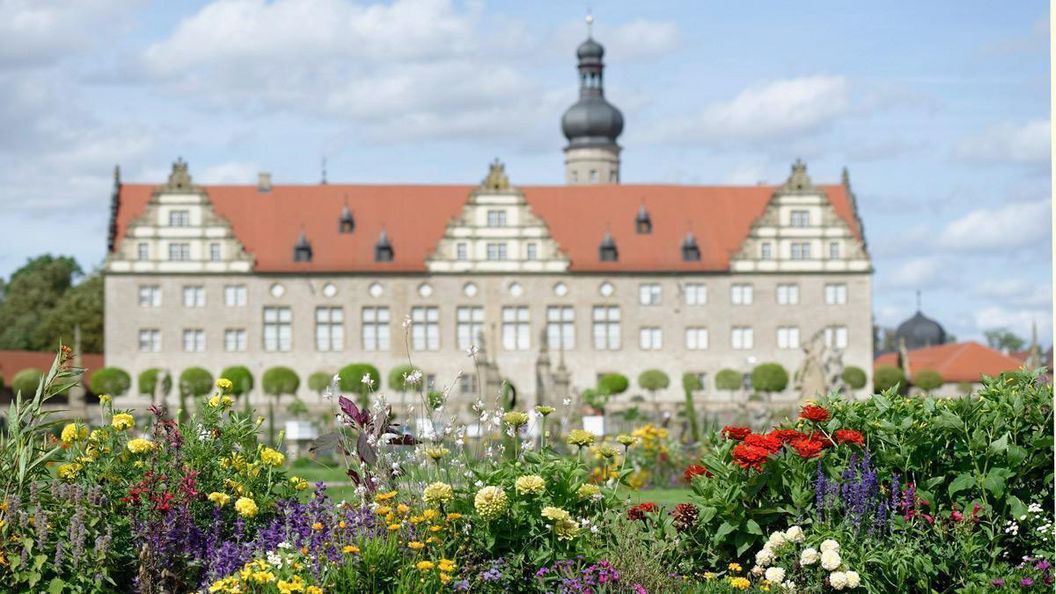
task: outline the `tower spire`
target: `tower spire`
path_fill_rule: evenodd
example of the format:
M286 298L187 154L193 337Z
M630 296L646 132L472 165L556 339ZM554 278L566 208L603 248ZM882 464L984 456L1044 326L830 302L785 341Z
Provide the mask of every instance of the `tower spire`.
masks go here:
M594 21L590 7L587 7L587 14L585 18L585 22L587 26L588 39L592 39L592 29Z

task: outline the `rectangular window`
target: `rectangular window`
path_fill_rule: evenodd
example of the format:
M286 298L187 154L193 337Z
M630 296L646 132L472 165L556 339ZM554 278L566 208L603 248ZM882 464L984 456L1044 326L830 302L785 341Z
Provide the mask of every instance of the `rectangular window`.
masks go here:
M656 283L646 283L639 286L639 301L641 305L657 305L661 304L662 298L662 290L660 285Z
M139 350L141 352L161 352L161 334L159 329L141 329L138 336Z
M209 257L210 261L216 262L221 260L221 247L219 243L214 242L209 244Z
M458 348L462 350L467 350L472 346L478 344L479 337L483 329L484 311L482 307L458 307L456 310L456 335Z
M342 307L316 307L316 330L315 337L317 350L325 352L342 350L344 340L343 311Z
M847 303L847 288L846 284L827 284L825 287L825 302L829 305L842 305Z
M168 245L169 257L169 261L190 261L190 244L186 243L171 243Z
M779 305L795 305L799 303L799 294L798 285L794 284L779 284L777 287L777 301Z
M793 227L808 227L810 223L809 211L803 210L791 210L790 225Z
M811 258L811 244L808 242L793 242L791 245L791 251L790 256L791 260L807 260Z
M169 226L176 227L186 227L190 226L190 214L188 210L171 210L169 213Z
M691 283L685 285L685 300L687 305L705 305L707 302L707 286L699 283Z
M488 243L486 246L486 254L487 260L496 261L507 260L507 245L504 243Z
M241 307L246 305L247 299L246 287L243 285L228 285L224 287L224 292L225 306L230 307Z
M149 260L149 246L146 242L142 242L137 244L137 260L144 261Z
M548 306L547 311L547 333L548 345L551 350L574 350L575 337L574 320L574 308L570 306Z
M138 303L140 307L161 307L161 291L160 286L154 285L145 285L138 288Z
M640 328L639 339L640 348L643 350L662 350L662 332L660 328L656 327L645 327Z
M799 349L799 331L798 327L778 327L777 332L777 341L779 349Z
M750 327L733 327L731 333L731 345L734 350L745 350L754 348L754 342L753 329Z
M464 374L459 378L460 392L463 395L473 395L477 393L477 379L475 374Z
M734 305L752 305L754 298L753 286L749 284L735 284L731 286L731 303Z
M205 286L184 286L184 308L205 308Z
M829 259L840 259L840 243L835 241L829 243Z
M848 343L848 330L846 326L830 326L825 328L825 341L827 346L838 348L846 348Z
M186 352L205 352L205 332L201 329L187 329L183 331L183 350Z
M533 242L527 244L526 251L526 259L530 261L538 260L537 248L537 244Z
M292 347L292 313L290 307L263 307L264 329L263 337L264 341L264 350L270 352L289 352Z
M247 340L246 339L246 331L243 329L226 329L224 333L224 347L226 352L244 352L246 349Z
M411 341L412 349L416 351L439 351L439 315L437 307L430 307L420 306L411 308L411 320L412 324Z
M593 340L595 350L618 350L621 345L621 335L620 322L621 316L619 306L593 306Z
M530 344L529 311L527 306L502 307L502 341L504 350L528 350Z
M686 328L685 336L686 340L686 350L707 350L709 341L708 331L706 328L696 327Z
M772 259L772 248L770 242L762 242L760 246L760 259L764 260L768 260Z
M456 259L460 261L464 261L468 259L468 248L467 243L461 242L456 244Z
M364 307L362 311L362 346L365 351L388 351L390 347L390 315L388 307Z
M492 227L504 227L506 224L506 211L502 210L487 210L487 226Z

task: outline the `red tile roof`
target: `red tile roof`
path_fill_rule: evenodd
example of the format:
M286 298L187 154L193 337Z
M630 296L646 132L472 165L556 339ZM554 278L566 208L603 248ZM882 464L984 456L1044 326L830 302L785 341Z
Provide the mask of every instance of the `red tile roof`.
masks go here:
M979 382L983 375L994 376L1006 371L1013 371L1021 368L1023 362L976 342L960 342L928 347L909 351L910 373L925 369L932 369L938 372L946 383ZM897 353L892 352L881 355L874 360L874 367L882 365L897 365Z
M259 192L256 186L204 186L217 212L231 223L235 234L256 260L257 272L425 271L425 258L434 250L450 219L458 215L475 186L375 185L327 185L274 185L270 192ZM727 271L730 256L739 249L753 221L761 215L776 186L723 187L717 186L620 185L520 187L535 214L546 222L554 239L569 258L571 271ZM131 220L142 213L156 185L123 184L120 189L116 233L122 237ZM847 222L856 237L862 237L846 187L837 184L818 187L827 193L837 214ZM374 245L384 227L396 252L393 262L374 262ZM610 229L619 251L619 262L599 262L598 246L605 231ZM292 248L302 228L313 248L312 262L293 262ZM701 261L683 262L679 245L691 229L701 250ZM635 232L634 217L644 202L653 224L652 234L640 235ZM346 200L355 218L355 233L338 234L338 219Z

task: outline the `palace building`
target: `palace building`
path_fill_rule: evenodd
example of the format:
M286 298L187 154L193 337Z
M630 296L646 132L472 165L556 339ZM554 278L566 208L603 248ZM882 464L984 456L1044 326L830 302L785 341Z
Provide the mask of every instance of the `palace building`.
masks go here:
M871 260L846 170L840 183L816 185L798 160L781 186L700 186L620 183L620 137L624 116L604 98L602 46L590 38L578 48L579 100L563 115L565 186L523 185L496 160L477 185L273 184L267 172L253 185L195 185L189 164L177 160L166 183L125 183L115 174L108 256L105 265L106 363L133 373L157 366L176 376L186 367L203 366L215 374L228 365L247 365L259 379L265 369L283 364L302 377L302 399L315 402L304 382L315 371L331 373L351 362L369 362L385 373L411 358L439 388L456 381L452 394L475 399L478 371L510 380L526 406L593 387L601 374L620 371L634 381L644 369L662 369L672 380L661 401L681 402L681 376L691 372L703 381L702 399L718 402L736 397L715 389L714 374L726 368L748 373L757 363L778 362L792 374L803 362L806 343L822 341L848 365L872 370ZM472 345L482 350L478 367L465 354Z

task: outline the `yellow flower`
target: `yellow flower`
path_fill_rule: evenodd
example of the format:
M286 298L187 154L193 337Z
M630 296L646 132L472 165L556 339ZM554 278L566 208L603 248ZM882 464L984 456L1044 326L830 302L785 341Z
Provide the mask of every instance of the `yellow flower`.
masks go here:
M295 476L291 476L289 481L294 489L300 491L306 490L308 487L308 480Z
M537 413L545 417L552 413L556 410L554 407L542 405L537 405L534 409Z
M226 378L221 377L217 379L215 384L217 388L226 393L230 392L233 388L233 382Z
M453 521L458 520L462 518L462 514L458 513L448 513L446 517L447 521Z
M401 503L397 505L396 510L399 514L403 515L407 514L410 510L410 507L402 503Z
M423 494L423 500L428 505L440 505L449 502L453 499L453 488L449 484L442 482L434 482L425 487Z
M306 590L306 594L324 594L324 591L319 587L314 585L310 585Z
M425 544L419 541L411 541L407 543L408 548L416 551L425 548Z
M127 413L118 413L113 416L111 424L113 428L120 431L134 427L135 423L134 417Z
M430 531L434 533L442 531L442 527L437 525L434 525L430 527Z
M436 462L448 455L450 453L448 449L442 446L431 446L424 449L425 455L430 458Z
M154 449L155 445L154 443L147 439L141 438L136 438L129 441L126 446L129 451L135 454L148 452Z
M741 565L735 562L728 564L728 571L735 573L739 573L743 571L743 569Z
M433 536L429 536L425 541L426 544L433 544L439 541Z
M66 443L69 444L79 440L86 439L88 435L88 431L87 427L73 423L68 423L63 429L61 433L61 440Z
M343 520L341 520L340 522L339 520L338 527L341 529L345 529L346 527L346 522Z
M412 515L408 520L412 525L416 525L424 521L424 517L419 515Z
M439 574L439 578L442 583L446 584L450 582L452 578L450 574L442 572Z
M83 465L76 463L71 463L65 464L59 466L57 471L60 478L67 479L74 478L81 469Z
M558 507L547 506L542 509L541 514L543 517L553 521L564 520L570 519L570 513Z
M509 411L503 415L503 420L505 424L514 428L517 428L527 424L529 419L528 414L521 411Z
M736 589L741 590L745 590L751 586L750 582L747 578L741 577L734 577L730 576L727 579L730 586Z
M626 447L631 446L636 441L635 438L630 435L626 434L619 434L616 438L617 442Z
M394 490L388 492L379 494L375 497L375 501L379 502L383 502L391 499L397 496L398 492Z
M91 431L88 438L90 442L97 443L105 439L107 432L103 429L95 429Z
M451 573L455 570L457 566L455 564L452 560L441 558L436 567L440 570L439 571Z
M112 398L109 394L104 394L99 396L100 404L102 405L106 405L111 403L112 402Z
M218 408L221 406L221 402L220 395L213 395L208 401L208 405L213 408Z
M221 404L224 409L232 407L234 403L234 399L231 396L225 395L221 398Z
M593 444L595 440L594 434L588 431L581 429L571 430L566 439L567 444L582 447L589 446Z
M581 499L588 499L593 497L599 494L600 490L598 486L591 484L582 484L577 490L577 496Z
M538 495L543 493L545 489L545 481L540 475L524 475L516 479L515 484L515 489L518 494L523 495Z
M344 554L359 554L360 550L358 546L352 545L347 545L342 548Z
M312 524L312 529L315 531L322 531L323 527L322 523L318 522L316 522Z
M258 512L258 507L254 500L247 497L240 497L235 504L235 509L241 516L249 518L254 517Z
M391 532L394 532L399 530L401 526L399 523L395 523L388 525L387 529Z
M615 447L607 443L600 445L597 449L598 454L607 459L610 459L616 456L618 452Z
M283 465L285 458L283 454L269 447L265 447L261 449L260 456L260 460L265 464L274 467L279 467Z
M437 519L440 515L438 511L430 508L423 511L423 516L425 520L432 521Z
M433 562L426 560L417 562L415 567L421 571L427 571L431 570L435 568L435 564Z
M389 506L380 506L375 509L375 512L380 516L385 516L390 514L392 510Z
M484 520L492 520L497 518L504 514L508 506L508 498L504 491L499 487L495 486L485 486L476 493L474 501L474 505L477 512Z
M712 572L704 572L703 576L707 582L708 581L713 580L716 576L716 574Z
M222 507L230 501L230 496L224 493L220 492L212 492L207 496L208 500L220 507Z

